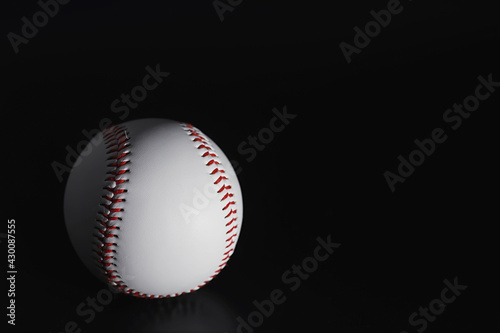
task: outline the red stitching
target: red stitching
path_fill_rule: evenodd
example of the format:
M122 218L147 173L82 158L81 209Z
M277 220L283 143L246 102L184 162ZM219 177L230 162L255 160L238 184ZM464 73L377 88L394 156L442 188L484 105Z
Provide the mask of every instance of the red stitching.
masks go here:
M226 186L225 184L216 192L219 193L221 192L225 189L231 189L231 186L229 185Z
M226 234L228 234L232 232L233 230L237 228L237 225L234 225L231 229L226 232Z
M224 176L220 176L214 183L214 184L218 184L220 181L224 180L228 180L228 178Z
M222 169L215 168L210 174L212 175L218 172L221 173L225 173L225 170L220 170Z
M230 201L232 202L228 202L226 205L226 206L223 207L222 210L226 210L230 205L233 205L237 203L234 201Z
M149 295L132 289L125 285L116 269L116 264L112 261L115 259L117 243L110 241L118 238L117 232L120 228L115 221L121 221L124 208L114 206L126 201L124 196L127 191L124 185L128 180L124 175L129 172L129 166L130 160L128 159L130 140L123 126L112 126L103 132L104 141L106 145L107 153L111 155L108 159L110 163L106 166L112 170L107 172L105 180L106 184L103 188L102 202L101 206L103 210L98 212L96 220L95 247L93 251L97 255L96 262L106 276L108 281L123 293L142 298L168 298L182 295L188 292L193 292L202 287L216 277L227 264L228 260L234 252L235 239L238 235L237 210L230 209L225 219L232 217L225 225L227 234L232 234L226 240L225 251L219 265L212 275L195 289L168 295ZM213 158L218 156L213 151L208 139L201 135L199 131L190 124L182 124L188 135L194 137L192 141L201 143L195 148L207 150L200 157L210 157L209 161L204 164L208 166L217 165L209 175L222 174L214 182L215 186L222 182L222 186L217 193L221 193L226 190L220 201L235 197L231 191L231 186L224 183L229 180L219 162ZM233 200L225 203L221 210L226 210L237 203Z
M232 237L233 239L236 235L237 237L237 233L234 234L227 239L226 238L226 242L228 242L232 240Z
M237 217L235 217L229 221L226 225L226 227L232 224L232 222L236 221Z
M209 156L213 157L217 157L217 155L208 151L207 151L202 155L201 156L201 157L205 157L209 155Z
M229 197L233 197L233 193L231 193L227 192L223 197L221 200L222 201L228 198Z
M224 217L227 218L230 216L230 215L238 213L237 212L237 210L230 210L230 212Z
M219 164L221 163L217 161L213 159L209 161L206 165L207 166L209 166L213 164Z
M106 154L110 156L106 159L112 162L106 165L110 169L106 174L105 182L108 185L103 187L103 191L102 200L100 206L103 209L97 213L96 223L94 237L94 253L97 255L96 262L99 268L107 278L108 282L116 286L122 291L125 287L115 269L111 269L117 265L113 261L115 258L117 242L111 241L118 238L117 232L120 228L116 225L114 225L115 221L122 221L121 216L125 209L115 206L126 201L122 195L128 191L122 186L129 180L123 176L129 171L128 165L130 161L128 158L130 143L126 130L123 126L113 126L103 131L103 135L106 148Z
M195 127L190 124L183 124L184 129L189 136L194 136L193 142L200 142L201 144L196 146L197 149L207 149L200 157L210 157L210 160L204 165L209 166L215 165L216 167L209 173L212 175L221 174L214 182L215 185L222 184L217 193L225 192L220 200L222 202L229 198L233 198L235 194L230 191L232 186L224 183L230 179L225 174L225 170L221 167L222 163L214 159L218 155L213 152L213 148L211 147L208 139L201 135L201 133ZM200 288L207 283L217 275L227 263L234 250L235 238L238 234L237 215L237 210L230 209L230 206L236 205L236 200L228 201L221 209L225 212L229 207L229 213L223 218L227 219L232 218L227 222L225 222L226 232L227 235L233 233L230 237L226 239L225 252L217 269L212 276L211 274L210 279L197 287Z
M204 148L208 150L212 150L212 148L203 144L201 146L200 144L197 148L197 149L201 149Z

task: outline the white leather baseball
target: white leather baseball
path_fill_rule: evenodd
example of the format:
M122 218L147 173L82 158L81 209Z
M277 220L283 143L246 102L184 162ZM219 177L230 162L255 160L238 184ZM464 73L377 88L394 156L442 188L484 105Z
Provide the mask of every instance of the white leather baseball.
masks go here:
M197 290L216 276L227 263L234 251L242 224L242 196L237 177L228 159L217 145L198 129L189 124L163 119L140 119L113 126L98 134L80 154L79 163L75 163L68 180L64 200L64 214L69 237L80 259L94 274L123 292L134 296L155 298L176 296Z

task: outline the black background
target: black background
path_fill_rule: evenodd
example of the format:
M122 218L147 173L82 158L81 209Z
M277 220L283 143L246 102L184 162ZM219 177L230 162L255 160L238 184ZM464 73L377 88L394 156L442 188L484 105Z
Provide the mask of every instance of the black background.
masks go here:
M211 1L106 2L73 0L59 11L16 55L6 36L10 31L20 35L23 15L29 18L40 9L35 1L4 1L1 13L2 94L0 100L3 119L4 215L2 233L7 231L7 219L16 219L17 241L16 332L62 332L67 321L76 321L83 332L189 332L236 331L238 315L246 319L255 308L251 302L267 300L272 289L282 289L287 299L255 330L259 332L417 332L408 322L409 315L440 296L444 278L469 287L426 328L425 332L482 332L499 330L498 287L497 195L498 116L500 97L496 91L454 132L442 119L444 111L474 92L479 74L500 81L498 12L494 2L402 1L403 9L348 65L338 44L342 42L353 43L355 25L361 27L372 18L369 11L385 9L388 1L278 1L268 2L244 1L220 21ZM190 122L207 133L242 170L239 176L244 198L244 224L235 254L220 275L197 293L172 299L145 300L119 294L88 325L74 310L104 287L81 265L67 237L62 210L65 181L59 182L50 164L65 161L67 144L73 148L83 139L82 130L97 128L104 117L120 124L119 114L111 112L111 102L142 82L146 66L156 66L171 74L125 120L158 117ZM435 127L444 128L449 138L392 193L382 174L397 171L398 155L406 156L416 148L413 140L427 138ZM282 279L283 273L312 254L319 236L343 244L293 293ZM284 109L297 116L251 161L238 152L238 145L270 124L273 108ZM1 308L7 307L5 282ZM5 239L1 247L6 259ZM8 318L2 313L2 326Z

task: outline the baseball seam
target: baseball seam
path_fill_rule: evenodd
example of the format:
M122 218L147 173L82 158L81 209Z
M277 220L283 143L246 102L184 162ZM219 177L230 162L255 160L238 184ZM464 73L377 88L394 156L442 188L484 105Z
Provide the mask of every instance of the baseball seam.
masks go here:
M188 123L181 123L182 128L185 130L187 135L191 137L196 149L200 150L200 156L204 159L203 161L207 167L211 167L209 174L214 177L214 185L221 186L217 192L221 197L220 201L221 205L221 209L226 215L224 216L226 232L225 248L222 259L214 273L205 281L196 288L199 289L210 281L221 272L222 269L226 266L228 261L233 253L236 244L235 239L239 234L237 210L232 207L237 204L232 191L232 187L229 182L229 177L226 173L222 164L217 158L218 156L210 142L197 128Z
M123 283L117 269L116 258L118 233L120 229L120 223L123 217L125 198L127 190L125 185L130 180L126 177L130 171L130 140L124 126L112 126L103 131L104 144L106 145L107 165L106 177L104 183L103 192L99 206L95 223L93 249L97 265L99 269L105 276L108 282L121 290L126 287Z
M127 189L126 184L129 180L127 176L130 171L130 165L131 145L127 130L123 125L113 126L103 131L103 135L108 163L103 190L95 223L93 249L97 266L106 278L107 282L114 286L121 292L144 298L158 298L178 296L187 293L196 291L217 276L226 265L234 250L236 244L235 239L238 234L237 210L232 208L236 203L228 177L222 166L222 163L215 158L218 157L208 139L202 136L201 132L190 124L180 123L187 135L191 136L196 148L204 152L199 156L208 160L205 165L211 167L209 174L215 177L214 185L222 186L217 192L221 197L221 208L226 214L224 218L227 238L225 242L225 251L219 265L211 276L196 287L188 291L165 295L153 295L139 292L127 286L121 278L116 261L116 255L118 247L118 235L120 228L120 224L124 215Z

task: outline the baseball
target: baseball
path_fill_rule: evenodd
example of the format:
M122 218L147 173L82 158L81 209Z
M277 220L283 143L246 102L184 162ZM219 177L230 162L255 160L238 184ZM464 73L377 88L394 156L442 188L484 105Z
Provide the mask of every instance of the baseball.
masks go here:
M164 119L141 119L126 122L109 128L96 135L82 152L67 181L64 198L64 214L68 233L72 244L79 258L94 275L125 293L135 296L152 298L171 297L195 291L209 282L225 267L235 250L242 224L243 209L240 185L230 162L219 147L206 135L192 125Z

